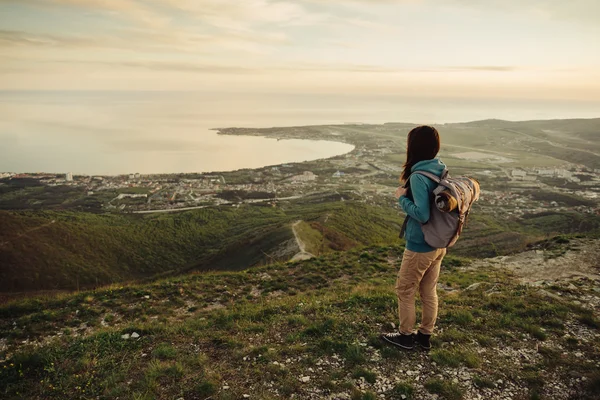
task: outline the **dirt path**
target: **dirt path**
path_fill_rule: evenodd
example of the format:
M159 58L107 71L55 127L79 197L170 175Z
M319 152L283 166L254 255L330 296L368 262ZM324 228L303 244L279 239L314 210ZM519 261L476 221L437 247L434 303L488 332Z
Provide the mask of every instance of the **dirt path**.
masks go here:
M297 226L303 221L301 220L297 220L292 226L292 230L294 234L297 243L300 250L291 260L292 261L302 260L309 259L315 257L312 253L306 251L306 247L304 242L303 242L299 236L297 230Z
M24 236L26 236L30 233L44 228L55 223L56 221L57 220L52 220L51 222L44 224L34 228L32 228L24 232L15 235L13 239L4 242L0 242L0 247L2 247L8 244L13 240L18 239Z

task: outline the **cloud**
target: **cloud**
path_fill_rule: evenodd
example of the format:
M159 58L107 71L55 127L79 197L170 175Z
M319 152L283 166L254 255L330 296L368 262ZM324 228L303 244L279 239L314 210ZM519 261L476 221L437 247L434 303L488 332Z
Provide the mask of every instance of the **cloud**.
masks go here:
M446 71L482 71L503 72L509 72L517 70L519 68L512 66L449 66L437 70Z
M48 34L36 34L24 31L4 30L0 30L0 48L21 47L25 47L29 46L36 47L47 47L54 48L58 47L69 48L82 48L97 47L99 43L98 39L90 37L71 36L67 36Z
M600 3L596 0L529 0L525 1L519 0L327 0L327 4L333 4L346 7L365 6L369 9L380 6L397 6L410 4L415 5L445 6L466 8L481 11L514 13L527 15L538 18L568 21L575 21L596 24L600 23ZM322 3L322 0L301 0L306 3Z
M174 27L172 23L174 12L184 12L186 16L215 27L232 30L245 31L254 26L271 24L302 25L310 25L322 20L324 16L309 12L300 4L290 1L258 0L104 0L0 0L0 4L5 3L43 7L52 7L77 8L84 9L90 12L99 12L118 18L130 20L136 23L154 28Z
M50 59L39 63L39 68L48 68L44 65L98 66L116 68L141 69L159 72L180 72L185 73L241 75L256 74L287 73L341 73L370 74L374 75L381 74L433 73L484 72L511 72L523 69L515 66L448 66L436 68L413 68L385 67L376 65L343 63L313 63L273 64L275 63L242 66L183 61L166 61L149 59L132 61L128 60L107 61L97 60L80 61L63 59ZM13 63L23 61L13 57L9 60Z
M96 12L105 13L110 16L132 20L143 25L154 28L161 28L169 24L170 18L146 6L143 1L135 0L0 0L0 4L5 3L12 3L23 6L24 5L55 9L56 7L75 8L83 9L92 12Z

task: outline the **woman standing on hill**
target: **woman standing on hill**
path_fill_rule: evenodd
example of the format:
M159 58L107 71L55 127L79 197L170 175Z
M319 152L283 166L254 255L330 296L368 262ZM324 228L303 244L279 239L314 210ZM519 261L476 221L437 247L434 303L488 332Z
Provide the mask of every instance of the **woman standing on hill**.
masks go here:
M438 131L430 126L420 126L411 130L408 135L406 162L400 179L403 184L395 193L400 205L408 217L405 234L406 246L397 279L396 288L398 299L398 310L400 322L399 332L384 334L383 339L394 345L406 349L413 349L415 341L424 349L431 349L430 338L433 332L438 313L438 299L436 289L442 261L446 253L446 248L437 249L428 245L425 241L421 225L429 221L430 215L430 203L433 191L437 185L434 181L420 174L412 174L416 171L424 171L441 176L446 167L436 156L440 149L440 141ZM415 307L415 294L418 288L422 303L422 321L415 336L414 329L416 320Z

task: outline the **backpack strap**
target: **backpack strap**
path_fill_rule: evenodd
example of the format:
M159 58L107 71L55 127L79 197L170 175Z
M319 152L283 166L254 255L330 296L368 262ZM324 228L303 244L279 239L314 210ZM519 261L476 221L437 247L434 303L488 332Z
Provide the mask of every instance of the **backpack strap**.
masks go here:
M416 174L422 175L430 179L439 185L443 179L447 179L449 172L446 167L442 173L441 178L432 173L425 171L416 171L412 173L407 180L404 186L405 188L409 188L410 181L410 177ZM408 222L409 216L407 215L404 220L400 231L399 238L404 238L404 236Z
M449 174L449 172L447 168L445 168L442 173L441 178L436 175L430 172L424 171L415 171L411 173L405 184L405 187L408 187L410 181L410 177L411 177L416 174L422 175L432 180L439 185L442 180L447 178Z

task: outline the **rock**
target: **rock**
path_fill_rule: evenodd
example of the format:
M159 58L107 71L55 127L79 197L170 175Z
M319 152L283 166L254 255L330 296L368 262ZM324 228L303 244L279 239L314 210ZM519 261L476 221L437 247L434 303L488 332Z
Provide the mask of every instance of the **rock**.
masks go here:
M149 295L145 295L144 298L146 299L150 299L150 296Z
M243 394L243 398L250 398L250 395L246 394Z
M122 339L129 339L130 337L130 335L128 334L124 334L120 337L122 337Z
M310 380L310 376L305 376L301 378L301 381L304 383L308 383Z
M545 296L555 299L561 299L560 295L557 295L542 289L542 290L539 291L539 293Z
M579 358L583 357L583 353L579 352L575 352L577 353L574 353L575 357Z
M226 385L221 388L224 390L228 390L230 387Z
M140 336L138 333L134 332L131 334L131 338L139 338Z
M459 382L458 378L453 378L452 381L454 384L458 384Z
M402 393L401 398L403 400L407 399L407 396L403 394Z
M485 282L477 282L467 287L465 290L466 291L474 290L481 286Z

